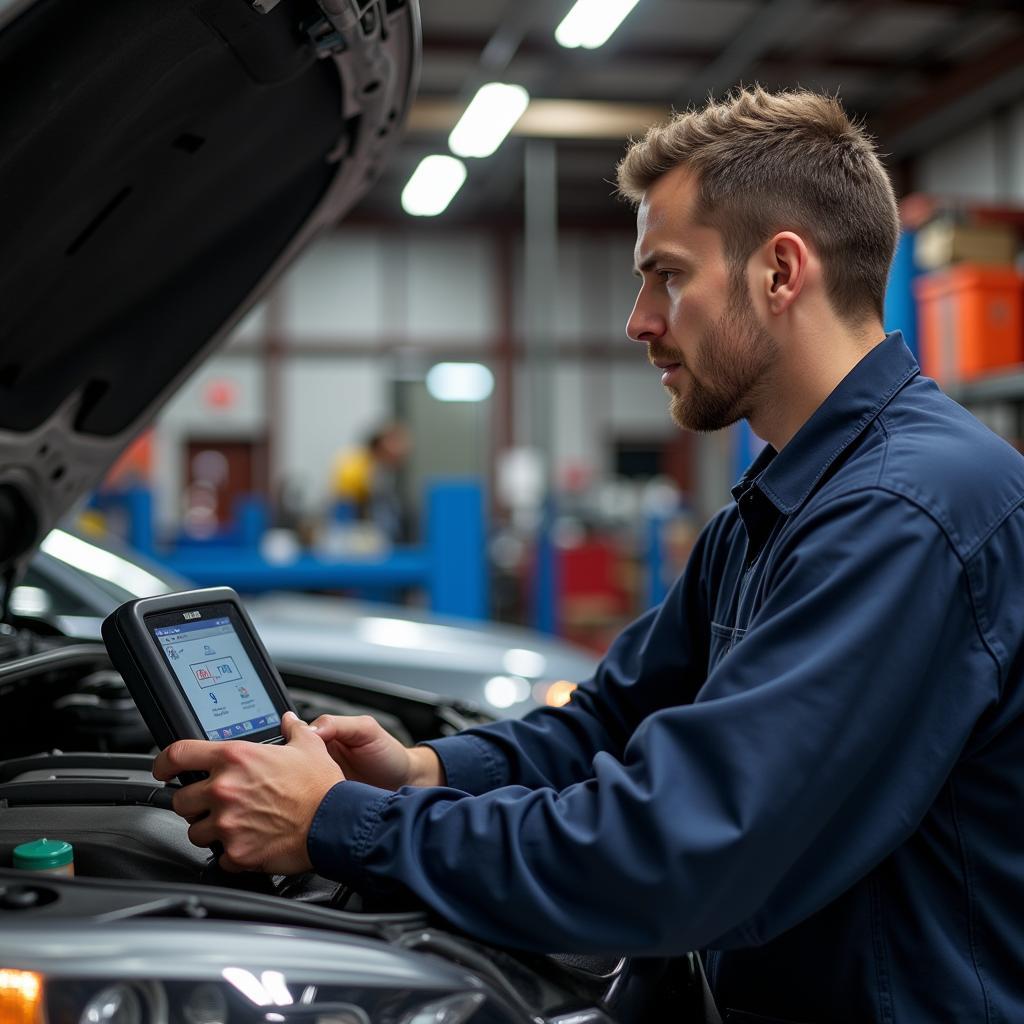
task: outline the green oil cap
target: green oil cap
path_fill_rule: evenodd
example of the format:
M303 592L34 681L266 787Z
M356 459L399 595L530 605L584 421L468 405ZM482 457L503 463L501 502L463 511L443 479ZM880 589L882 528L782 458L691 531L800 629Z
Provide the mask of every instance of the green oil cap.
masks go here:
M71 844L61 840L44 838L19 845L13 850L13 864L15 868L30 870L47 870L66 866L73 862L73 848Z

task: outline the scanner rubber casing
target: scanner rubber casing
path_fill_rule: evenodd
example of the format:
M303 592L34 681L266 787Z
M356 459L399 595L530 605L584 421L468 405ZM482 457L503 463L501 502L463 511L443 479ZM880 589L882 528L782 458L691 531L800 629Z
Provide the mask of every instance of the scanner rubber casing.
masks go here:
M280 676L236 592L229 587L215 587L138 599L122 604L103 621L101 632L113 665L120 673L157 745L162 749L179 739L208 740L207 735L146 624L146 617L184 609L197 609L216 604L231 604L237 616L239 630L245 632L257 671L272 701L282 714L295 708ZM237 737L249 742L280 743L283 739L279 724L275 730ZM202 779L201 773L186 773ZM183 783L194 780L181 777Z

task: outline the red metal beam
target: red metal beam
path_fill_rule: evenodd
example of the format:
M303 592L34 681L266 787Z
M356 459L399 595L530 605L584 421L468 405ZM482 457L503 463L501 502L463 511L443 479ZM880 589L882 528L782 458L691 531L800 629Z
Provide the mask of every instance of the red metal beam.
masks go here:
M938 113L967 94L977 91L999 77L1024 66L1024 32L1019 32L979 56L955 67L939 80L932 82L927 92L902 103L877 111L871 119L872 128L882 141L893 138L926 118Z

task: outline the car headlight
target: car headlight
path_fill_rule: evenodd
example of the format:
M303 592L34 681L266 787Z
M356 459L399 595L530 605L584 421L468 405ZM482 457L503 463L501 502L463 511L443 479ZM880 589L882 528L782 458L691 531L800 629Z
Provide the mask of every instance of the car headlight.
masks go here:
M66 1021L81 1024L377 1024L466 1024L486 1000L480 992L461 992L424 1001L423 993L392 991L375 993L307 986L302 990L309 1002L266 1002L262 996L255 1001L230 983L218 987L208 982L102 982L98 985L63 979L50 979L45 982L45 1004L35 1008L36 1016L25 1016L23 1005L22 1016L0 1016L2 1024L62 1024Z
M89 1000L81 1015L79 1024L143 1024L143 995L140 999L139 986L119 983L103 989ZM149 991L158 990L152 982L144 986ZM156 1015L151 1012L146 1015L151 1019Z
M0 969L0 1020L8 1024L43 1024L43 977L35 972L24 970Z
M227 1024L228 1008L226 996L216 984L205 983L196 987L189 995L183 1007L183 1016L186 1024Z
M136 920L100 925L63 920L46 925L36 922L12 935L0 930L0 964L12 966L0 968L0 1023L5 1024L468 1024L485 1005L488 1024L509 1021L501 1000L490 1000L479 978L457 966L375 940L328 932L212 921Z

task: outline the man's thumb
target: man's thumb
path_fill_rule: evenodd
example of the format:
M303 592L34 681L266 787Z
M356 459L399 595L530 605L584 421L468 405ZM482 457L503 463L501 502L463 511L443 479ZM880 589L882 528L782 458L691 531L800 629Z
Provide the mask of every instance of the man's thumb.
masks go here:
M316 735L305 722L300 719L294 712L286 711L282 718L282 733L287 743L307 741Z

